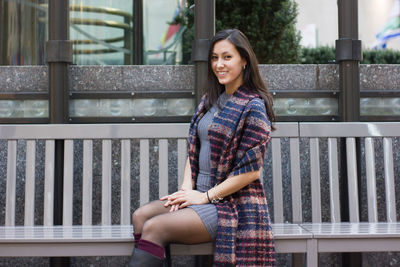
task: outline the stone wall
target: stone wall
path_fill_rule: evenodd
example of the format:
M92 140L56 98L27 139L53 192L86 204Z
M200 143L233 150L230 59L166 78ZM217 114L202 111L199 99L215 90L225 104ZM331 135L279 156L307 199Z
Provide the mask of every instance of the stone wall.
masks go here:
M127 91L132 92L155 91L194 91L194 66L70 66L70 85L71 91ZM339 90L339 69L336 64L329 65L260 65L260 71L268 86L270 91L289 90ZM25 92L48 92L48 75L46 66L0 66L0 93ZM400 83L398 78L400 74L400 65L361 65L360 74L361 90L400 90Z

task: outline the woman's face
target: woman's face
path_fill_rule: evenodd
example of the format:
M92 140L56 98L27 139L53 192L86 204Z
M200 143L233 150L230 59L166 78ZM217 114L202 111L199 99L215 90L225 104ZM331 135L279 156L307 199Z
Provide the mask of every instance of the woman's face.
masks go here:
M242 58L237 50L234 45L230 42L226 40L221 40L214 44L214 45L211 57L211 67L219 82L221 84L225 85L225 89L228 94L233 94L237 89L243 82L243 68L246 64L246 60Z

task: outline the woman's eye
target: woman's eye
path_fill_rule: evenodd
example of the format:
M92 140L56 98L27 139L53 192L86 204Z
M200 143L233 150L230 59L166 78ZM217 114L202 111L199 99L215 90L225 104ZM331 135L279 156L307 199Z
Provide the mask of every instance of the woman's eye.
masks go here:
M217 60L217 56L211 56L211 60Z
M232 56L229 55L225 56L225 59L230 59L231 57Z

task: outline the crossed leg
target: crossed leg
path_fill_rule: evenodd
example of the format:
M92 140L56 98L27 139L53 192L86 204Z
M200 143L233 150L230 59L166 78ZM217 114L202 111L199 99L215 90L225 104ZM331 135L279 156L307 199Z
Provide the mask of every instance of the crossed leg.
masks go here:
M202 243L211 241L211 238L206 228L197 213L192 208L185 208L173 212L169 212L169 208L164 207L164 201L156 200L145 205L136 210L133 215L133 222L135 233L141 233L143 239L150 241L161 246L164 246L172 242L174 243L191 244Z

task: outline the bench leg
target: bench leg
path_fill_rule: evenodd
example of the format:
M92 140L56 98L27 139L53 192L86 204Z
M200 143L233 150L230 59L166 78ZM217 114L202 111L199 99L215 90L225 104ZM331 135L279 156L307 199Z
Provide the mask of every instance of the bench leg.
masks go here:
M318 245L317 240L313 239L311 239L307 241L307 266L310 267L317 267L318 265Z

